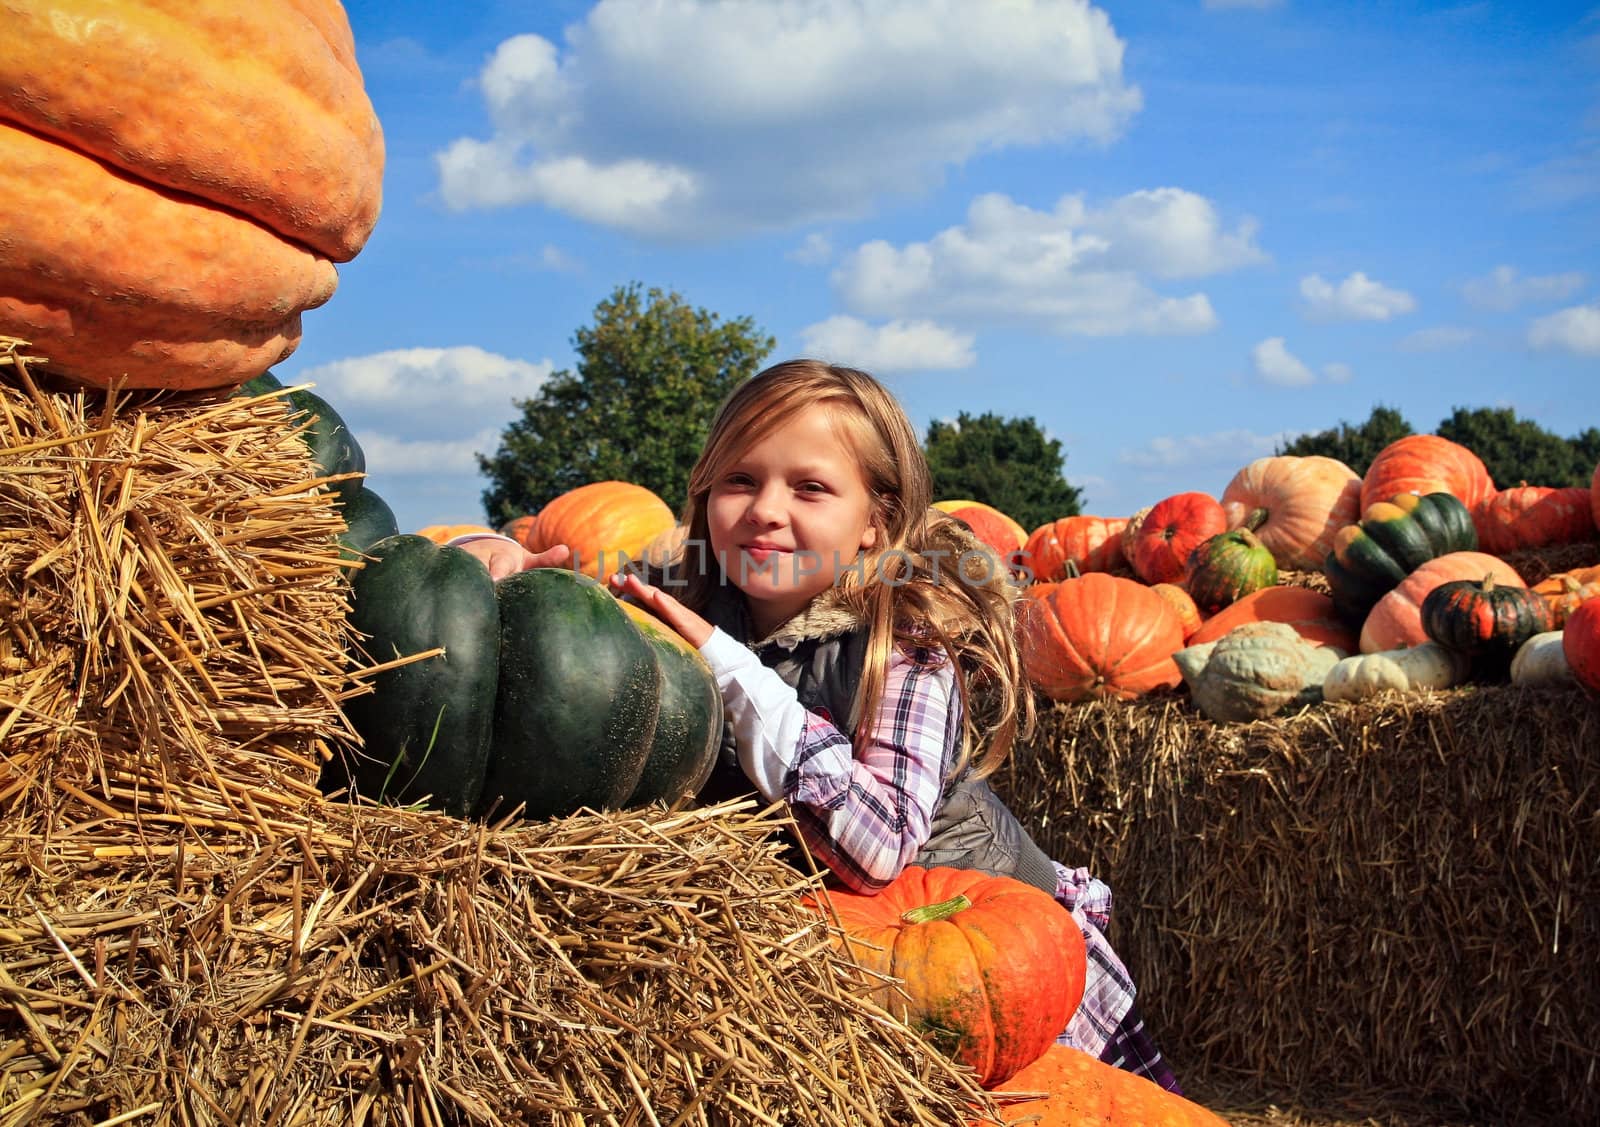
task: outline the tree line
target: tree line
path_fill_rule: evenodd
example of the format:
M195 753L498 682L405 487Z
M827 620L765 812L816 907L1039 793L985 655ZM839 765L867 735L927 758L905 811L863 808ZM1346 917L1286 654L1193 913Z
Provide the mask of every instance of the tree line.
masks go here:
M488 520L497 525L540 508L561 493L594 480L625 480L647 487L676 509L687 495L689 473L718 406L732 390L757 372L777 342L746 317L729 320L686 303L678 294L632 284L618 288L596 307L593 323L574 332L575 368L554 373L532 398L516 402L521 415L504 429L496 452L476 457L488 484L481 498ZM1065 451L1031 418L961 412L956 419L931 422L923 439L937 498L979 500L1008 514L1026 529L1081 511L1081 494L1064 476ZM1600 458L1600 430L1592 426L1571 439L1557 436L1506 408L1457 408L1431 432L1464 445L1480 456L1496 484L1587 485ZM1333 456L1362 475L1383 446L1416 430L1396 409L1379 405L1362 424L1345 423L1280 444L1276 454Z

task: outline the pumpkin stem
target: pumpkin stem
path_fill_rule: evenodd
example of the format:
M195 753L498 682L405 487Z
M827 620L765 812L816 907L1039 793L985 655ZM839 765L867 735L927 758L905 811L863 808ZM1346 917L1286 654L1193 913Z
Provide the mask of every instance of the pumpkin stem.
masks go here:
M971 906L971 902L963 893L939 903L921 906L907 910L900 916L903 923L918 924L943 920Z
M1485 593L1492 592L1495 588L1494 576L1493 573L1488 573L1482 583L1480 590Z
M1070 579L1075 579L1082 576L1075 559L1069 558L1065 561L1064 570L1065 578Z
M1259 507L1251 511L1243 523L1243 527L1253 532L1259 529L1266 521L1269 515L1268 508Z

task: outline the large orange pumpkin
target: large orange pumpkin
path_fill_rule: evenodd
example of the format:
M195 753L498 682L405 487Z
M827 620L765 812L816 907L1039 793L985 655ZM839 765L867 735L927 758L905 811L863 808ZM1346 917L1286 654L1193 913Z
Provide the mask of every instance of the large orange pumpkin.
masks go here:
M483 525L438 523L429 525L417 530L416 534L437 544L445 544L459 536L483 533L483 534L494 533L493 529Z
M1382 597L1368 613L1362 625L1358 646L1364 654L1414 646L1429 640L1422 626L1421 606L1428 593L1444 582L1462 579L1478 581L1490 576L1500 586L1527 587L1519 574L1499 558L1479 552L1461 551L1439 556L1420 565L1398 585Z
M1060 518L1037 527L1027 538L1020 561L1038 582L1053 582L1066 578L1069 561L1079 573L1108 572L1124 563L1121 536L1127 518L1109 518L1087 515Z
M1162 1088L1148 1079L1100 1061L1082 1051L1057 1044L1004 1083L993 1086L992 1092L1022 1096L1043 1093L1041 1097L999 1101L1000 1122L1045 1127L1226 1127L1227 1122L1202 1106Z
M619 569L626 560L642 560L646 547L662 534L670 531L676 523L671 509L656 494L644 487L620 480L592 483L569 490L542 508L527 539L528 549L536 553L563 543L573 551L568 566L596 578Z
M1426 494L1443 491L1455 495L1470 511L1496 490L1483 461L1468 448L1445 438L1425 434L1405 436L1391 443L1376 455L1363 478L1360 507L1363 514L1372 505L1404 493Z
M0 38L17 48L0 53L0 328L26 339L56 374L87 385L186 388L235 387L289 356L300 340L302 312L328 301L338 281L333 262L350 260L362 248L379 214L384 154L381 129L363 88L348 20L336 0L266 0L178 5L147 0L13 0L0 6Z
M1237 626L1254 621L1274 621L1289 625L1302 637L1316 644L1335 647L1350 656L1357 652L1358 640L1356 632L1337 614L1331 597L1313 589L1298 586L1276 585L1260 589L1239 599L1206 620L1188 640L1191 645L1215 641Z
M1591 490L1586 487L1531 486L1521 482L1519 485L1496 491L1470 511L1482 552L1503 555L1512 551L1562 545L1589 540L1594 534L1591 506Z
M928 1036L941 1051L974 1069L983 1085L1002 1082L1042 1055L1062 1031L1084 995L1087 955L1081 932L1071 913L1048 893L1018 880L967 869L907 866L893 882L872 895L833 890L822 895L850 942L852 957L863 967L904 984L887 984L875 995L883 1006Z
M1054 700L1071 702L1100 697L1134 698L1157 689L1175 687L1183 680L1172 655L1185 644L1179 613L1158 593L1136 580L1098 572L1031 589L1031 597L1017 603L1019 637L1024 666L1031 684Z
M957 499L934 502L933 507L966 523L977 537L997 552L1004 561L1011 561L1027 541L1027 532L1017 521L994 507L978 501Z
M1255 519L1255 534L1272 553L1279 568L1297 570L1320 570L1339 529L1359 520L1362 478L1347 465L1332 457L1283 455L1258 458L1238 471L1225 488L1220 499L1230 529L1240 527Z

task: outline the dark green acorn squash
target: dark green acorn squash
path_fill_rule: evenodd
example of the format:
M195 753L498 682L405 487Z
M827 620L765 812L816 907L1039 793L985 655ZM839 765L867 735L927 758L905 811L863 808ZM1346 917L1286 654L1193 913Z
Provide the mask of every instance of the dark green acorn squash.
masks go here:
M348 426L331 404L308 389L297 389L283 397L293 425L304 427L301 434L322 477L365 473L365 453ZM258 396L285 386L270 370L243 384L232 394L236 397ZM363 477L352 477L333 483L331 487L343 495L362 488Z
M374 543L399 533L397 520L390 506L370 487L363 487L340 495L336 502L346 523L346 531L337 537L343 558L350 560L359 559Z
M1359 624L1374 605L1424 562L1453 552L1477 550L1477 532L1465 503L1451 493L1437 492L1424 495L1402 494L1369 506L1359 522L1339 530L1323 566L1337 612L1348 620Z
M589 577L558 568L532 569L493 583L481 563L464 551L412 535L396 535L369 547L369 561L352 578L352 625L364 634L371 664L443 646L445 654L374 675L375 692L348 700L345 712L364 747L334 760L325 773L324 789L352 786L362 796L402 805L421 801L459 816L505 815L522 806L525 818L549 818L588 808L613 809L659 800L669 803L698 791L710 773L721 738L722 706L708 667L693 649L646 613L624 605Z

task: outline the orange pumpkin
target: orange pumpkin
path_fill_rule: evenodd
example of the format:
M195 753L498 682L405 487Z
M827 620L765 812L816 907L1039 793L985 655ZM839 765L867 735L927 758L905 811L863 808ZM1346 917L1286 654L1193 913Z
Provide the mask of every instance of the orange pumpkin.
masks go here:
M536 521L536 514L525 514L514 518L502 525L499 530L500 534L508 537L527 547L527 539Z
M981 502L965 500L935 502L933 507L965 523L977 538L995 550L1002 560L1009 562L1016 558L1027 539L1027 534L1020 524L1001 511Z
M669 531L676 522L671 509L652 490L624 481L603 481L574 488L543 506L529 538L528 548L536 553L563 543L573 551L567 566L596 578L615 571L625 561L642 559L645 548L658 536Z
M1044 1053L1062 1031L1084 995L1087 952L1080 928L1069 911L1049 894L1023 881L973 870L912 865L881 890L869 895L837 890L806 898L809 905L830 911L850 942L849 951L861 967L904 984L886 984L875 993L879 1003L928 1037L945 1054L975 1070L982 1085L1002 1082Z
M1289 625L1302 637L1316 644L1335 647L1350 656L1358 650L1358 634L1335 612L1332 597L1306 587L1277 585L1258 590L1241 598L1207 619L1188 641L1192 645L1215 641L1234 628L1247 622L1272 621Z
M416 534L439 544L444 544L459 536L478 533L494 533L493 529L483 525L469 524L433 524L417 530Z
M1054 1044L1040 1057L1004 1083L991 1087L995 1094L1017 1093L1018 1099L998 1101L1001 1123L1029 1124L1033 1127L1125 1127L1228 1127L1225 1121L1204 1107L1169 1091L1141 1076L1100 1061L1080 1050Z
M1099 697L1134 698L1161 688L1175 687L1183 679L1172 655L1183 646L1183 628L1176 611L1159 593L1135 580L1097 572L1042 587L1016 605L1022 659L1031 684L1055 701L1078 701Z
M1254 519L1256 535L1273 554L1279 568L1298 570L1320 570L1339 529L1359 520L1362 478L1347 465L1332 457L1282 455L1256 459L1238 471L1225 488L1220 499L1229 528L1237 528Z
M1420 565L1398 585L1382 597L1368 613L1362 627L1359 642L1360 652L1367 653L1411 647L1429 641L1421 620L1421 606L1428 593L1444 582L1462 579L1480 581L1489 576L1500 586L1525 588L1526 584L1514 569L1498 558L1479 552L1461 551L1439 556Z
M1409 435L1393 442L1380 451L1369 466L1362 483L1360 508L1363 513L1372 505L1404 493L1427 494L1442 491L1455 495L1470 511L1496 490L1483 462L1465 446L1435 435Z
M1173 495L1159 501L1145 514L1133 539L1133 551L1130 557L1124 547L1123 551L1136 575L1148 584L1173 583L1183 579L1188 558L1193 549L1211 537L1226 530L1227 518L1220 503L1207 492L1190 491Z
M1578 608L1568 619L1562 633L1562 648L1569 667L1579 682L1594 692L1600 693L1600 600L1592 600Z
M1575 543L1591 539L1594 533L1589 488L1583 487L1530 486L1525 483L1497 491L1473 508L1471 513L1481 550L1491 554L1503 554L1514 551Z
M1151 586L1151 590L1163 598L1177 613L1183 629L1183 634L1186 644L1201 627L1203 620L1200 610L1186 589L1176 583L1159 583Z
M1028 536L1019 563L1031 572L1035 582L1058 582L1067 576L1067 563L1072 563L1080 574L1111 571L1124 563L1120 536L1126 524L1126 519L1081 515L1061 518L1038 527Z
M1550 611L1552 621L1551 630L1561 630L1566 620L1577 607L1592 599L1600 598L1600 565L1553 574L1535 585L1532 589L1544 599Z
M292 354L301 336L301 312L327 302L338 282L333 262L350 260L362 248L379 214L384 156L381 129L363 88L348 20L336 0L282 0L182 6L57 0L0 5L0 38L28 48L0 53L0 323L47 359L49 371L86 385L195 389L236 387Z

